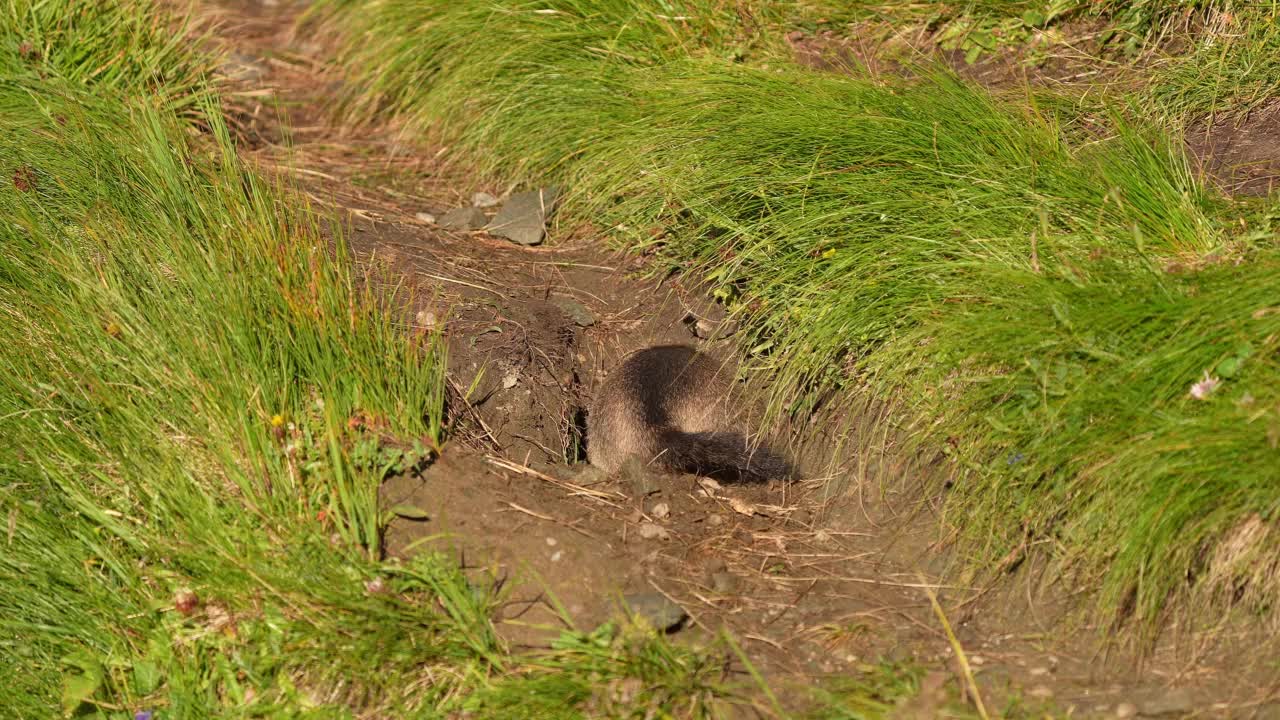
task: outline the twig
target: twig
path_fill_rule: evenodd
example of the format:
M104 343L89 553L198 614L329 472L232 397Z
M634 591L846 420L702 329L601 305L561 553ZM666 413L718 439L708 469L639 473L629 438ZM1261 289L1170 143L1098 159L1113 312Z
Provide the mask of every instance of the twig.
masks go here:
M532 476L569 491L573 495L586 495L618 509L622 509L620 505L611 501L610 494L595 490L570 482L557 479L528 467L496 456L486 455L485 459L491 464L506 470Z
M501 445L476 408L470 402L466 395L451 376L446 376L447 381L462 400L470 414L476 421L492 443L495 450L501 450Z
M967 657L948 620L931 586L925 582L923 574L918 574L921 584L924 589L950 643L955 653L965 681L979 715L984 720L989 720L989 716L984 705Z
M520 512L545 521L556 523L581 534L593 540L600 540L596 536L587 531L580 528L571 523L525 508L512 502L507 501L505 504Z
M438 275L418 270L417 274L440 281L453 283L494 294L500 298L507 299L505 295L493 289L465 281Z

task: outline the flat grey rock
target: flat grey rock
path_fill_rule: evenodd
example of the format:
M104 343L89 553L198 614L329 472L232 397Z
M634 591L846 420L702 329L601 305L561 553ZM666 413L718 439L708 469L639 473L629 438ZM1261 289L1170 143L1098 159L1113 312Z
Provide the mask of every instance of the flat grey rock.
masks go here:
M438 224L447 230L464 231L476 230L482 228L487 221L487 217L481 209L474 207L465 207L448 211L438 220Z
M585 327L590 327L596 323L596 318L586 306L574 299L563 297L554 297L550 302L565 312L578 326Z
M491 234L509 239L521 245L536 245L542 242L545 236L546 222L554 210L558 197L558 190L553 187L538 190L513 194L503 205L493 220L485 229Z
M667 631L679 627L688 616L684 609L661 594L653 592L624 595L623 600L628 611L636 618L642 618L658 631Z

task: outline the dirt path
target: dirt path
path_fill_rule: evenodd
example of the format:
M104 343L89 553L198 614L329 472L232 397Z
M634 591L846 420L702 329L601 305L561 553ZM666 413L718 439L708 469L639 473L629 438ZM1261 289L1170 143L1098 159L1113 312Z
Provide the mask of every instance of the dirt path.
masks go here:
M328 114L337 80L324 63L324 49L293 34L294 10L255 3L226 3L205 8L220 24L219 36L234 53L227 65L235 121L246 151L269 167L289 170L317 205L348 217L358 262L379 265L416 300L403 314L408 329L442 326L449 343L451 381L459 390L476 383L459 434L424 476L396 478L383 489L384 501L422 506L431 516L426 522L396 521L389 530L386 549L392 556L432 548L455 552L468 567L495 569L512 587L501 630L513 643L538 645L566 621L586 630L614 614L620 594L645 593L674 601L690 615L680 641L701 642L727 627L753 660L779 683L850 674L884 656L921 663L928 671L921 696L900 716L933 717L939 700L929 687L958 686L950 645L924 591L936 588L985 692L996 698L1022 697L1024 707L1046 702L1077 717L1124 717L1129 705L1145 714L1248 715L1270 700L1271 689L1239 678L1227 684L1211 654L1231 645L1220 634L1212 645L1166 641L1139 673L1124 652L1104 656L1086 642L1064 640L1056 623L1068 612L1073 588L1032 560L995 588L941 585L935 577L948 558L937 546L937 519L901 465L882 465L880 478L859 475L838 499L824 499L824 478L784 486L714 487L691 477L597 477L568 462L579 457L583 409L615 359L629 350L660 342L697 342L687 322L691 315L715 318L712 304L675 281L659 283L634 279L635 259L608 253L588 231L554 226L551 244L527 249L481 232L449 232L418 217L466 205L474 191L504 194L449 163L447 148L418 146L391 127L341 128ZM731 358L729 343L703 346ZM1079 637L1097 637L1086 617Z

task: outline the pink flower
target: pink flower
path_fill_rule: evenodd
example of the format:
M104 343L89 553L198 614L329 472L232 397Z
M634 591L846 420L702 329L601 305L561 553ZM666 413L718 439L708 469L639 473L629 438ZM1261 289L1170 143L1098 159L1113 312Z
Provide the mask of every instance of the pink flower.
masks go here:
M1206 400L1216 389L1222 383L1218 378L1210 376L1207 370L1205 371L1203 379L1197 382L1192 385L1189 392L1192 397L1199 400Z

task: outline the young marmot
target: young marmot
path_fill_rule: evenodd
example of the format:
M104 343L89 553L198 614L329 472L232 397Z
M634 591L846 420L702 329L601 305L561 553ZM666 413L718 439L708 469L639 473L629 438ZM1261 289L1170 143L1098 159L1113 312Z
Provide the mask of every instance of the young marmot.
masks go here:
M750 481L791 478L792 469L786 460L764 447L752 447L735 422L731 399L733 387L720 363L688 346L673 345L645 348L628 355L607 378L587 416L587 448L589 463L608 472L616 471L631 456L650 466L667 472L687 472L720 479Z

